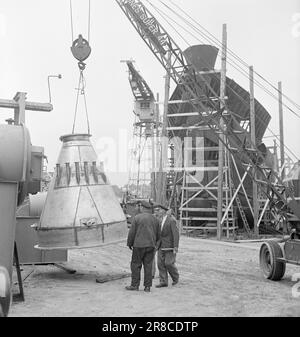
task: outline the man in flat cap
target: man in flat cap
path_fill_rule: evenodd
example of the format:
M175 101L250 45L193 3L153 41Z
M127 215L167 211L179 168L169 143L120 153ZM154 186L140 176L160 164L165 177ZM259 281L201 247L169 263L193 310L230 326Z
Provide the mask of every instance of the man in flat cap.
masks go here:
M141 212L134 217L132 221L127 240L127 246L132 250L131 269L132 274L131 277L131 285L126 287L127 290L139 290L142 265L144 268L144 291L149 292L152 285L152 266L156 248L159 240L159 236L160 232L158 219L152 214L153 208L149 202L145 201L141 201L140 206Z
M179 235L179 227L178 229L176 218L174 217L171 209L166 211L162 219L160 227L160 240L158 246L157 262L159 271L159 275L160 283L155 287L159 288L168 286L168 273L172 280L172 285L176 285L179 280L179 275L178 270L176 266L176 255L178 251L180 233Z

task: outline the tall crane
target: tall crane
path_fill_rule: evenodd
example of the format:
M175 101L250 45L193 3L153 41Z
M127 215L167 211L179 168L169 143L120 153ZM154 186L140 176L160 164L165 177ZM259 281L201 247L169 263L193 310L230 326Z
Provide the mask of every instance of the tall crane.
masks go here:
M197 70L184 54L172 38L140 0L115 0L130 22L158 60L181 90L183 95L198 114L201 122L211 130L225 147L248 172L250 177L264 186L262 192L266 195L267 203L278 218L282 217L291 224L289 236L282 240L283 248L275 239L262 244L260 251L260 266L265 278L273 280L280 280L285 272L286 263L300 265L300 208L295 198L292 188L284 184L281 178L274 169L264 164L263 154L252 141L248 130L240 124L228 107L224 98L220 98L206 80L202 73ZM248 171L249 167L253 169Z
M175 83L180 86L183 93L188 99L195 111L199 113L199 117L202 123L210 128L229 151L246 167L250 165L253 169L249 174L254 180L256 176L260 177L260 182L266 187L264 192L275 212L286 217L289 209L300 219L300 209L294 197L292 190L284 185L280 177L271 167L267 167L263 165L264 159L263 154L251 140L249 132L241 126L239 122L227 107L226 102L218 96L205 78L184 55L181 49L149 10L145 6L141 1L133 0L115 0L130 22L154 55L166 70ZM223 135L230 135L231 137L224 138Z
M135 67L132 60L123 61L121 62L126 62L129 72L129 81L134 98L134 113L136 117L134 128L133 141L134 139L133 150L131 156L131 162L130 173L127 191L130 197L145 199L150 198L155 199L155 192L156 188L155 183L155 174L154 170L156 154L155 147L155 135L158 128L158 116L153 93L145 80L140 74Z

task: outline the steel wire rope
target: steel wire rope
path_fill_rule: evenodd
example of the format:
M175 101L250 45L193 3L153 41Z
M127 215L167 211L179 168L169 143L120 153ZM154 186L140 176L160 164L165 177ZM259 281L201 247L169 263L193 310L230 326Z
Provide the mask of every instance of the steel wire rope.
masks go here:
M155 6L151 4L148 0L146 0L154 9L155 7ZM280 193L278 192L275 193L279 196ZM269 199L269 196L266 192L266 195ZM176 21L176 24L180 26L181 27L183 26L179 25ZM167 22L168 22L166 19L164 20ZM209 84L208 86L211 88L211 87ZM157 10L158 12L160 11L158 10ZM177 31L176 28L175 31ZM213 88L212 90L214 91ZM172 21L174 21L173 19ZM167 16L167 15L166 14L166 16ZM169 23L169 25L170 25L170 24ZM172 25L171 24L171 26L172 26ZM190 32L190 34L191 34L191 33ZM192 33L192 35L193 35L193 34ZM245 129L245 131L246 131L246 130ZM251 143L252 143L252 142L251 141ZM266 176L266 178L267 178L267 177Z
M166 18L164 18L163 14L180 27L180 28L184 29L187 33L191 35L195 38L200 42L203 43L203 41L199 39L199 38L189 31L184 27L174 20L168 15L164 12L162 11L152 4L147 0L146 0L159 14L168 25L172 27L183 40L190 45L187 41L176 29L172 24L170 24ZM248 105L244 98L239 95L235 90L230 87L226 87L237 96L248 109ZM289 149L285 144L284 146L290 153L295 159L299 160L297 156L295 155L291 149ZM268 131L270 131L275 138L280 141L279 137L269 128L271 127L267 127ZM264 122L260 116L256 114L256 118L257 118L262 122ZM236 67L229 62L227 62L231 65L236 69ZM212 74L213 77L218 78L215 74ZM256 85L261 86L260 82ZM160 11L163 13L161 15ZM242 72L238 70L237 68L238 72ZM273 95L272 93L269 94ZM243 72L245 72L244 69ZM247 77L248 79L248 74Z
M90 42L90 34L91 18L91 0L89 0L88 19L88 42Z
M213 39L208 37L207 34L204 33L175 11L163 2L164 1L159 0L160 4L161 3L176 15L180 18L189 26L195 31L203 37L207 41L211 43L216 44L220 47L222 47L222 42L220 41L210 33L202 26L198 23L196 21L177 5L175 3L174 5L183 12L194 22L200 27L213 37ZM300 110L300 105L295 102L285 94L277 88L269 81L261 75L256 71L254 69L254 74L255 74L264 81L270 86L277 92L282 94L282 96L298 109ZM239 69L238 69L232 64L228 61L229 65L230 64L244 76L248 78L248 74L239 64L235 62L232 58L228 57ZM254 79L254 83L256 84L273 98L276 100L279 99L261 83ZM249 65L244 61L230 49L227 47L228 52L236 59L246 67L249 69ZM284 106L297 117L300 118L300 115L297 113L287 105L283 103ZM171 0L168 1L172 2Z
M222 42L216 37L212 34L186 12L171 0L168 1L171 3L182 12L191 20L202 29L209 35L214 39L219 46L222 46ZM249 65L234 52L231 49L227 48L228 52L236 59L246 67L249 68ZM263 76L256 71L253 72L258 76L276 91L280 94L280 90L277 88L268 80ZM297 108L300 109L300 105L292 100L292 99L283 93L282 92L283 97L284 97ZM193 27L200 32L197 28L188 21L187 22L188 24ZM163 4L168 7L168 6L161 1L159 1ZM206 34L202 32L203 35L207 36ZM178 14L179 13L174 12L177 16Z
M74 40L74 36L73 23L73 11L72 4L72 0L69 1L70 7L70 12L71 28L71 35L72 41L71 40L72 44Z
M78 107L79 97L80 88L82 77L82 72L80 72L78 86L76 89L77 90L76 101L75 108L74 117L73 121L72 134L74 134L76 122L77 116Z
M247 108L248 106L248 105L244 98L239 95L235 90L230 87L227 88L232 91L235 95L237 95L242 102ZM283 144L284 148L297 160L299 160L299 159L291 149L286 146L288 145ZM267 127L267 130L281 143L279 136L278 136L272 131L270 127ZM266 89L269 94L274 98L277 100L277 97L273 95L270 91ZM246 71L242 69L243 73L244 71L244 76L247 76L248 79L248 73L246 73ZM198 41L202 43L204 43L196 37L191 33L190 33L193 37L197 38ZM258 82L257 85L263 89L262 84ZM263 122L263 121L259 115L256 115L260 121ZM228 63L230 64L241 73L236 67L229 62ZM162 3L163 3L161 0L159 1ZM210 40L209 40L210 42L212 41ZM297 115L296 115L296 116L300 117ZM255 73L258 75L256 72Z
M76 88L77 91L75 108L74 117L73 121L72 134L74 134L75 130L78 109L79 97L79 93L83 94L84 102L85 113L87 124L88 133L90 136L90 125L88 109L87 104L86 94L85 90L86 86L86 81L84 76L83 73L84 67L82 70L79 66L80 76L79 74L79 79L78 88ZM70 7L70 12L71 28L71 32L72 44L74 40L74 30L73 15L73 11L72 0L69 1ZM88 42L90 41L90 37L91 17L91 0L89 0L88 11Z

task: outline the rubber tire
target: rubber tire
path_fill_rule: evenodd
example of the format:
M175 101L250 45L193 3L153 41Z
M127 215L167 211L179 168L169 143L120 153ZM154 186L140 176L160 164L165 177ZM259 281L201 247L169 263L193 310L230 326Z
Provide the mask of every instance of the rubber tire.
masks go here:
M273 281L277 281L281 280L285 273L286 267L286 263L276 260L279 258L283 258L283 253L281 248L277 241L269 241L263 243L260 249L260 267L264 277Z

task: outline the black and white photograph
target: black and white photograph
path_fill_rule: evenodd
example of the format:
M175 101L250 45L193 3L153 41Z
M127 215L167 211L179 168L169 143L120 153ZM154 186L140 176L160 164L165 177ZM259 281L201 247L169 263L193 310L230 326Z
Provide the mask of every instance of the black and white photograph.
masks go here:
M157 333L200 333L202 318L223 318L300 317L300 0L0 0L0 299L0 323L16 318L93 318L99 333L130 335Z

